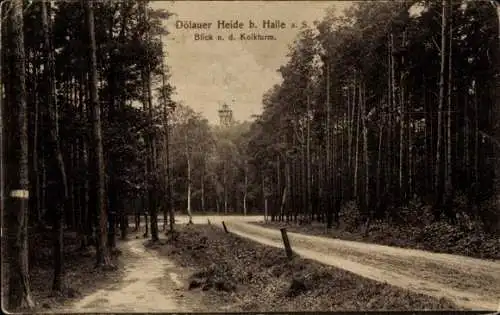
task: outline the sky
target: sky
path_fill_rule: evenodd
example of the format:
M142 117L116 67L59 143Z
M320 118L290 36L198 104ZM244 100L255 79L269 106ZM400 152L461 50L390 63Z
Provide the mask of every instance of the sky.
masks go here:
M280 83L281 78L277 71L280 66L286 64L289 50L301 27L292 28L290 24L305 21L310 25L316 20L321 20L328 8L333 7L339 14L352 3L347 1L157 1L152 3L154 9L164 9L176 14L164 22L170 34L163 39L166 53L166 64L170 67L171 81L177 91L173 97L174 101L181 101L203 115L212 123L218 123L218 110L222 103L228 103L233 110L233 118L239 121L252 120L251 116L262 112L262 95L275 84ZM213 23L209 29L188 29L175 27L179 21L195 23ZM256 33L275 36L275 40L240 40L241 33L249 34ZM218 21L236 21L244 23L243 29L218 29ZM286 26L282 29L263 29L263 20L285 22ZM224 40L195 40L195 33L216 37L221 35ZM249 29L249 20L254 21L257 28ZM231 33L237 38L231 41L227 38Z

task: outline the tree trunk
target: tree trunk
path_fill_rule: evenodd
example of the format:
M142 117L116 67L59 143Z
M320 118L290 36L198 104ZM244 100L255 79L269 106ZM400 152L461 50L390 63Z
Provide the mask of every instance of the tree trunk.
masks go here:
M32 193L30 197L32 202L30 206L30 215L33 217L35 225L41 226L42 222L40 196L40 183L39 160L40 157L38 149L39 143L39 120L40 112L39 108L38 81L38 69L39 61L37 52L35 52L32 63L33 65L33 70L31 74L34 76L32 92L33 120L33 129L32 152L31 161L32 159L32 166L31 185ZM3 186L3 161L2 159L0 170L2 181L0 184ZM3 150L2 145L2 140L0 140L0 151ZM0 122L2 118L0 107ZM3 188L0 194L3 196ZM3 155L0 152L0 155L3 159ZM0 208L3 209L3 202ZM4 98L1 94L0 97Z
M100 104L98 99L97 86L97 78L96 44L94 26L94 16L93 5L90 1L81 1L85 9L89 44L89 53L90 87L90 91L92 138L92 144L93 164L91 170L94 178L93 185L94 183L95 206L98 224L97 243L97 255L96 266L112 267L111 259L107 244L107 217L105 191L105 180L104 159L102 139L101 114Z
M192 220L191 203L191 166L189 153L188 144L187 133L185 137L186 143L186 149L187 169L187 211L189 218L189 224L193 224Z
M408 159L408 191L409 197L413 198L414 196L414 183L415 165L413 147L413 122L410 120L408 123L408 150L409 148Z
M394 114L397 108L396 100L396 84L395 71L394 48L395 44L394 43L394 36L391 32L390 37L390 81L391 89L390 87L391 92L390 113L389 118L390 116L391 125L390 129L394 128L393 136L391 133L392 138L387 140L391 143L391 153L395 153L395 149L392 144L393 139L396 137L396 120ZM389 168L390 176L389 180L391 183L394 176L394 172L392 167L396 168L398 164L396 159L397 155L393 154L394 155L390 155L391 159L391 167ZM392 192L392 201L394 202L396 194ZM390 188L395 188L396 185L392 184Z
M59 174L59 180L62 187L62 195L59 200L55 201L53 232L54 234L54 247L53 251L54 259L54 277L52 290L61 291L63 284L63 226L64 210L68 211L68 189L66 172L60 145L58 122L56 90L55 73L55 66L54 53L51 46L49 36L49 22L48 9L45 1L41 1L42 18L42 22L44 33L44 48L47 58L46 67L47 71L45 77L49 87L47 107L49 112L50 126L50 140L52 143L51 147L53 148L52 156L56 163Z
M356 124L355 143L355 152L354 173L353 181L354 189L354 197L355 199L358 195L358 178L359 160L359 156L360 128L361 110L360 106L361 106L359 98L358 101L357 111L354 111L357 122ZM355 88L353 89L357 90L357 86L355 83Z
M392 34L389 35L388 42L388 48L387 63L388 71L387 75L388 81L387 105L386 118L387 129L386 142L386 151L385 168L385 185L384 189L386 194L390 194L389 193L391 187L392 179L392 156L391 152L392 146L391 147L392 133L392 90L393 86L392 81Z
M245 217L247 214L247 195L248 177L248 167L247 162L245 159L244 176L244 185L243 204L243 210Z
M276 199L275 207L272 208L272 217L274 218L276 214L277 208L280 202L281 186L280 166L280 158L279 153L276 157L276 183L277 181L275 192Z
M81 208L83 220L80 223L79 230L82 242L81 243L81 248L82 250L86 248L88 244L88 237L91 233L91 223L89 213L89 179L87 175L81 180L83 181L81 189ZM88 109L86 103L87 99L86 94L87 89L86 76L86 71L82 69L80 73L79 99L80 107L80 116L85 122ZM81 136L81 155L80 168L84 170L89 170L89 162L87 150L88 144L86 137Z
M453 174L452 167L452 135L451 131L452 119L452 101L451 97L452 89L452 35L453 29L451 23L453 23L449 19L448 46L448 65L447 100L447 136L446 165L445 194L447 200L452 198L453 188L452 178ZM451 1L448 1L449 17L451 20L452 14L451 7Z
M108 219L109 223L108 238L108 245L111 251L116 247L116 236L115 223L120 211L118 206L119 202L117 172L116 168L118 161L116 153L111 150L107 150L108 174L108 196L109 200ZM108 113L107 118L108 124L113 125L116 116L117 106L116 102L118 90L116 85L117 85L116 71L113 59L115 58L116 54L112 51L109 59L110 67L107 80L108 86ZM108 39L111 43L113 40L113 21L109 22Z
M306 147L306 183L307 209L307 213L312 216L313 212L312 210L311 185L311 146L310 141L311 143L310 130L310 98L308 94L307 99L307 119L306 126L307 130Z
M280 221L284 221L284 214L287 197L288 192L289 188L289 172L288 161L285 161L285 184L283 189L281 201L280 206Z
M6 185L5 178L5 172L6 170L4 165L6 156L5 155L5 139L4 116L7 116L4 111L4 86L3 82L5 77L8 81L7 72L2 67L7 58L4 49L0 49L0 213L3 214L5 209L5 189ZM3 47L4 39L4 34L5 30L2 26L1 21L3 21L3 14L0 14L0 47ZM38 213L38 219L40 220L42 214ZM1 6L0 13L2 13L3 6ZM2 223L1 229L3 229L3 225ZM2 220L3 223L3 217Z
M493 62L495 69L495 77L496 81L494 93L494 99L496 102L492 111L493 115L492 120L494 122L493 131L493 137L498 141L500 141L500 68L500 3L490 0L491 4L496 11L498 21L497 30L497 36L496 49L494 49L493 58ZM494 188L494 196L497 210L496 217L500 217L499 208L500 210L500 146L495 146L494 155L495 161L494 168L495 166ZM500 231L500 220L497 220L496 228L496 232Z
M267 221L267 214L268 216L267 207L267 199L265 185L265 178L263 175L261 179L262 198L264 209L264 219L266 223Z
M348 97L347 101L348 123L348 162L347 162L349 169L351 169L352 163L352 147L354 130L355 108L355 87L353 90L353 95L351 98L350 90L350 86L348 86L347 89L347 97Z
M227 186L227 182L226 165L226 161L224 161L223 164L224 164L223 173L223 183L224 189L223 193L224 203L224 214L227 215L228 205Z
M332 188L330 184L332 176L334 176L331 166L332 166L331 147L331 135L332 137L330 122L331 117L330 98L330 65L327 60L326 67L326 102L325 106L326 112L326 125L325 127L326 135L325 156L326 154L325 167L324 182L323 193L326 197L324 198L326 210L326 228L329 229L333 226L333 221L332 196ZM349 112L349 100L347 103L347 112ZM350 129L348 126L348 133L350 133ZM347 93L348 98L350 93Z
M382 195L381 191L382 181L382 148L384 133L383 126L382 122L379 126L378 153L377 160L376 181L376 199L378 204L376 208L379 212L381 210L380 205ZM385 152L386 154L389 152Z
M166 189L167 201L165 205L166 210L168 207L169 222L170 234L171 232L173 237L174 230L175 218L174 219L173 204L172 177L170 171L170 133L169 120L168 103L169 99L168 98L164 93L163 98L164 113L165 133L165 169L166 181L165 185ZM162 74L163 92L165 93L166 83L166 69L164 59L164 54L162 49ZM166 220L167 211L164 211L164 220ZM124 25L126 24L124 20Z
M438 208L441 206L443 194L442 180L443 176L443 161L442 157L443 145L443 114L445 95L445 68L447 52L446 48L447 44L446 38L447 32L446 33L448 20L447 0L442 0L442 13L441 44L441 66L440 70L439 93L437 137L436 162L435 179L434 183L436 196L435 203L435 211L434 215L436 220L440 214Z
M400 106L400 121L399 154L399 196L400 204L404 204L406 201L406 192L405 171L405 167L404 163L405 157L404 158L405 152L404 147L405 143L404 138L405 134L406 122L407 115L406 114L406 100L404 78L404 68L400 71L400 80L399 84L400 90L399 96ZM401 63L404 67L404 57L401 57ZM403 38L403 43L405 40Z
M373 209L373 207L370 207L370 193L369 186L370 182L368 146L368 137L367 116L366 103L365 90L365 86L363 81L360 86L361 90L360 100L361 104L361 110L363 129L363 152L364 168L365 172L364 177L364 183L365 185L363 189L364 191L364 210L368 212L368 209ZM370 215L367 212L366 215Z
M156 175L153 175L153 170L157 169L157 158L156 141L155 136L156 135L152 134L149 140L150 156L150 163L151 167L149 170L150 180L152 181L149 187L149 209L151 229L151 235L152 241L158 241L159 239L158 225L157 206L157 179ZM153 123L152 94L151 87L151 74L148 68L147 81L147 92L148 106L149 116L151 127Z
M9 268L9 310L12 311L22 307L35 307L32 298L29 278L28 231L28 200L29 196L28 153L28 133L27 98L25 79L25 58L23 24L23 2L19 0L12 0L9 21L12 41L11 43L12 79L13 94L8 95L12 102L12 108L9 116L10 126L7 156L8 185L10 193L7 202L6 224L7 229Z

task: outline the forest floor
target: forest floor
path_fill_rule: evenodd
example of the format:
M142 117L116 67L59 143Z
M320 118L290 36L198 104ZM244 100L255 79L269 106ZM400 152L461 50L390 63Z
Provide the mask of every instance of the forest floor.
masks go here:
M112 262L116 266L116 270L103 270L95 267L95 249L91 247L85 251L79 250L79 243L75 232L65 232L65 288L62 293L55 295L51 292L53 269L51 249L52 244L50 230L42 233L32 232L30 236L31 255L30 260L31 270L30 274L32 293L36 306L29 312L58 313L89 312L177 312L187 312L196 311L200 305L197 293L184 291L185 276L190 272L178 267L165 257L158 257L155 252L145 249L144 244L147 240L140 235L130 234L127 241L118 241L117 248L112 258ZM2 290L5 299L7 292L7 286L5 282ZM6 280L6 268L2 268Z
M37 305L35 311L44 312L76 312L181 311L252 311L349 310L481 309L496 310L500 299L500 265L498 261L486 260L321 237L288 232L294 253L299 254L291 262L285 258L280 232L274 228L266 228L256 224L262 217L213 216L192 218L196 225L186 226L187 218L178 215L176 229L181 232L175 242L163 239L155 243L143 238L141 234L130 234L127 241L120 241L112 262L119 267L114 271L94 270L95 250L80 251L77 233L65 231L65 274L66 290L56 296L51 295L52 272L51 231L30 233L30 256L32 292ZM224 219L230 233L225 233L221 225Z
M69 231L64 231L64 288L62 292L55 294L51 291L53 276L52 237L52 230L36 230L30 228L30 236L29 240L30 248L30 275L32 295L35 303L35 308L29 312L53 312L65 307L72 302L105 286L118 282L123 276L123 266L119 252L115 252L112 257L112 261L118 268L113 271L106 271L94 268L95 264L95 251L93 247L90 247L86 250L80 250L80 240L75 232ZM6 260L2 259L3 267L2 265L3 279L8 279L8 265ZM2 284L3 301L6 301L6 297L8 292L8 285L5 280Z
M294 223L276 222L269 221L265 223L261 220L252 223L265 227L278 229L285 227L288 231L292 232L346 240L406 248L424 250L438 253L442 253L462 255L476 258L500 260L500 241L499 236L489 235L478 229L473 229L469 230L448 224L444 222L438 222L421 227L415 226L392 226L384 222L376 222L371 224L368 235L364 236L363 227L348 229L341 224L340 228L334 228L326 230L325 223L312 222L311 224L300 225Z
M384 283L377 282L344 270L295 256L292 260L288 260L283 250L270 246L265 246L231 233L226 233L218 226L203 224L177 226L179 233L176 241L162 244L148 244L147 249L155 250L162 256L185 268L193 270L185 289L194 292L200 292L203 305L212 305L215 309L207 309L203 311L224 311L228 312L247 311L310 311L413 310L417 309L426 310L461 309L446 299L441 299L419 294ZM237 229L235 223L228 223L229 228Z

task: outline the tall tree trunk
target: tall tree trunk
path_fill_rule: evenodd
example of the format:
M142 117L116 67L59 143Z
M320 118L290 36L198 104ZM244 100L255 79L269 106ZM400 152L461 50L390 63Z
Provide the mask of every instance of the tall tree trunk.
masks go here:
M393 139L397 136L396 126L397 122L394 114L397 110L396 86L395 70L394 49L395 44L394 41L394 36L391 32L390 37L390 71L391 97L390 112L391 128L394 128L394 132L391 139L387 140L391 142L391 152L394 153L396 150L392 144ZM392 182L395 173L392 168L396 169L397 165L397 155L393 154L391 162L390 175L390 181ZM394 192L392 196L393 203L397 196ZM391 184L392 188L396 188L396 184Z
M187 211L189 218L189 224L193 224L192 220L191 203L191 166L189 149L188 144L188 137L186 132L185 139L186 150L187 170Z
M329 186L331 190L335 189L333 194L331 194L329 203L331 207L334 207L334 221L338 229L340 225L340 214L346 190L344 186L345 181L343 179L344 173L341 168L347 168L348 161L346 162L344 158L344 145L345 141L344 136L344 132L341 132L340 137L340 151L338 155L336 152L338 144L336 137L337 136L335 128L331 129L330 135L331 143L330 147L331 155L331 163L329 172L332 176L329 176L330 185ZM344 125L347 121L344 113L343 119ZM340 157L340 161L337 162L337 157Z
M331 179L334 175L332 170L331 141L332 134L331 129L331 124L330 120L331 118L330 95L330 65L327 61L326 66L326 105L325 103L326 111L326 124L325 128L326 132L326 144L325 149L326 153L325 170L325 185L324 189L326 193L326 199L325 197L326 205L326 228L328 229L332 228L333 222L333 213L334 209L332 209L333 203L331 202L333 193L332 192L333 187L331 187ZM349 100L347 103L347 110L349 113ZM350 135L350 128L347 129ZM347 92L347 96L349 97L349 92Z
M447 147L448 147L446 154L446 171L445 192L447 199L451 199L453 192L453 180L452 182L453 175L452 152L452 148L453 142L451 138L451 126L452 120L453 106L451 96L453 89L453 84L452 80L453 72L452 56L453 50L452 46L453 44L453 28L451 20L453 16L452 7L451 1L448 2L449 16L448 47L448 83L447 94L448 112L447 114L448 118L446 130L447 132L446 138L448 143Z
M11 311L21 307L34 307L32 298L29 278L28 227L28 200L29 196L28 153L28 133L27 98L25 79L25 58L23 24L23 2L19 0L12 0L9 18L10 33L12 40L10 49L11 53L10 57L13 65L12 74L12 85L13 93L8 96L12 100L10 116L9 147L7 153L8 191L10 191L7 201L6 226L7 227L9 274L9 307Z
M447 100L447 135L446 166L445 191L446 199L448 200L452 198L453 188L452 178L453 174L452 165L452 135L451 131L452 121L452 100L451 96L452 92L452 33L453 31L451 19L452 17L452 5L450 0L448 2L449 18L448 25L449 23L448 40L448 65Z
M377 210L379 211L381 210L380 203L381 203L382 195L381 190L382 192L382 147L384 135L384 126L381 122L379 126L378 141L378 154L377 159L376 180L376 190ZM384 153L388 154L388 151Z
M266 176L262 175L261 183L262 193L262 198L264 209L264 219L266 223L267 221L268 214L267 209L267 200L265 184L265 177Z
M290 189L290 172L288 159L286 159L285 162L285 185L283 189L282 198L280 208L280 220L284 222L284 215L285 207L288 196L288 192Z
M497 34L496 49L494 49L493 57L493 61L495 72L495 81L494 100L497 103L493 105L492 113L493 113L492 121L494 122L493 131L493 136L497 143L500 142L500 71L500 3L490 0L491 4L496 11L498 21L497 30ZM494 165L495 169L494 186L494 196L497 210L496 217L500 217L500 153L500 148L497 144L494 151L495 164ZM496 232L500 231L500 220L497 220L496 228Z
M224 209L224 214L227 215L228 207L227 208L228 204L227 187L227 177L226 162L224 159L223 165L224 163L223 172L223 187Z
M116 238L115 223L118 216L119 208L118 206L119 202L118 189L117 170L116 170L118 162L117 155L112 149L107 149L107 154L106 154L108 162L108 194L109 200L108 219L109 223L108 238L108 246L112 251L116 246ZM107 81L109 89L108 94L108 116L107 118L108 124L113 125L116 118L117 106L116 102L117 96L117 86L115 71L115 67L113 59L116 58L114 52L112 52L110 58L110 68ZM113 41L113 37L112 32L113 24L111 20L108 33L110 43Z
M149 234L148 211L147 210L149 207L149 196L150 198L149 192L150 188L149 187L150 184L149 179L149 157L146 157L146 162L144 165L144 169L145 187L146 185L145 192L144 190L141 198L142 202L141 209L144 217L145 225L145 232L143 235L144 238L148 238ZM139 214L139 226L140 224L140 212ZM150 152L148 146L147 148L148 152Z
M385 187L384 189L386 194L389 194L390 189L392 181L392 156L391 152L392 146L391 147L392 133L392 94L392 34L389 35L388 42L388 48L387 63L388 71L387 76L388 80L387 85L388 89L387 98L387 111L385 112L386 116L387 131L386 148L387 152L386 156L385 169Z
M463 135L463 151L462 164L466 171L466 178L465 176L466 183L471 183L471 179L472 167L470 164L470 120L467 111L469 105L469 101L468 94L464 95L463 109L462 107L463 113L463 127L462 131ZM469 202L472 200L468 200ZM473 209L468 209L471 210Z
M370 188L369 166L368 143L368 138L367 115L366 104L365 89L365 85L363 81L360 86L361 90L360 100L361 104L361 110L363 129L363 149L364 171L365 171L364 178L364 207L366 212L369 209L374 209L370 205L370 193L369 186ZM366 213L367 215L370 213Z
M111 259L107 244L107 217L105 191L105 180L104 159L102 139L101 114L101 110L97 90L98 86L95 31L94 30L94 14L92 2L82 0L85 11L87 26L89 46L89 53L90 87L90 93L92 137L93 157L92 173L94 178L93 183L94 187L95 205L98 225L97 242L97 256L96 265L106 267L112 267Z
M206 173L205 167L207 166L203 165L202 171L201 182L200 180L201 188L201 195L200 199L201 203L201 210L204 214L205 210L205 171Z
M150 156L150 179L152 182L149 188L149 209L151 229L151 237L154 242L159 240L157 208L157 178L153 172L157 167L157 154L156 143L157 143L154 133L149 140ZM153 123L152 92L151 87L151 73L148 68L147 83L147 93L149 116L151 127Z
M357 120L356 125L355 153L354 170L354 175L353 180L354 190L353 188L354 196L352 197L356 198L358 195L358 180L359 158L359 154L360 130L361 108L360 99L358 99L358 102L357 111L355 111L356 118L355 119ZM358 90L357 84L355 84L355 90Z
M424 165L426 178L425 179L425 192L426 196L432 189L433 185L432 177L433 179L432 165L433 155L432 144L433 146L432 138L432 110L429 105L428 98L427 85L426 80L428 79L424 76L423 80L424 82L423 90L424 95L423 98L425 115L424 138L425 156Z
M89 177L87 174L82 178L81 197L81 203L83 222L81 222L79 230L81 235L81 248L82 250L86 248L88 244L88 239L91 234L91 228L92 226L90 218L89 203ZM79 101L80 105L80 117L85 121L87 116L88 106L86 105L87 97L87 79L86 72L83 68L80 72ZM88 145L87 138L82 136L81 139L81 152L82 150L80 165L81 170L89 170Z
M173 208L173 182L170 170L170 138L169 115L169 100L168 95L163 94L164 117L165 129L165 161L166 189L167 201L164 209L168 209L170 234L171 232L173 237L175 220ZM166 93L166 71L164 54L162 45L162 82L163 88L162 92ZM164 210L164 216L166 217L167 212ZM124 20L124 26L126 23Z
M354 129L355 124L354 120L356 119L354 115L355 115L355 98L356 90L354 86L352 97L351 96L350 90L351 90L349 85L347 88L347 97L348 97L347 101L348 123L348 165L349 169L351 169L352 163L352 148Z
M436 161L435 180L434 184L436 197L434 206L435 210L434 215L436 220L440 216L439 208L442 204L443 190L443 159L442 155L443 147L443 113L445 97L445 68L447 53L447 48L446 50L447 42L446 37L447 33L448 11L447 0L442 0L442 18L441 25L442 23L441 34L441 66L440 70L439 93L437 137Z
M306 141L306 180L307 186L306 190L307 202L307 213L311 216L311 220L313 219L312 217L313 213L312 204L311 192L312 188L311 175L312 177L311 170L311 150L310 123L311 125L310 118L310 108L311 106L310 101L310 97L308 94L307 99L307 119L306 126L307 130Z
M34 201L35 210L37 218L37 224L42 224L42 212L41 205L42 207L41 184L41 178L39 170L39 159L41 156L43 160L43 154L39 154L38 148L39 144L39 122L40 114L39 101L38 86L37 84L39 76L37 67L35 67L34 94L34 108L35 112L34 114L33 147L33 172L35 175L34 192ZM35 52L37 62L38 60L38 56Z
M304 142L306 141L304 137L303 130L301 130L301 138L300 145L301 149L300 166L300 186L299 184L300 190L301 205L300 214L303 220L305 216L307 211L308 206L307 203L307 188L306 163L306 151L305 147L306 147Z
M248 183L248 164L246 160L245 159L244 174L244 184L243 203L243 210L245 217L247 214L247 189Z
M38 158L39 159L37 147L38 143L38 105L37 80L38 82L37 72L38 62L37 53L32 52L33 49L29 49L26 53L28 58L26 63L27 69L27 75L35 79L31 81L31 85L27 86L28 92L27 92L29 99L28 105L29 119L28 126L33 130L32 137L30 137L29 150L30 167L29 171L30 179L30 189L31 193L29 197L29 224L37 226L41 224L38 205L39 188L37 186L39 183Z
M49 34L49 22L48 9L45 1L41 1L42 18L42 22L44 33L44 48L47 59L46 66L46 77L49 88L47 107L49 112L50 126L50 140L52 143L51 147L53 148L52 156L56 163L59 174L59 180L62 187L62 195L59 200L55 201L53 232L54 234L54 247L53 251L54 259L54 277L52 289L58 291L62 290L63 282L63 226L64 210L68 210L69 193L68 189L66 172L60 145L58 121L55 74L55 66L54 53L50 43Z
M405 152L404 147L405 143L404 139L405 134L406 122L407 117L406 112L406 100L404 78L405 76L403 68L400 72L400 80L399 84L400 90L399 96L400 106L400 121L399 154L399 199L401 204L406 203L406 190L405 171L406 169L404 164L405 156ZM401 57L401 64L404 68L404 57ZM403 37L403 44L405 40Z
M277 183L275 191L276 192L275 205L272 210L272 217L274 218L276 214L277 209L280 202L281 185L280 168L280 158L279 153L276 157L276 179ZM279 215L278 222L281 217Z
M475 201L477 201L477 198L479 190L479 140L480 142L479 133L479 107L477 85L477 81L474 81L474 122L474 148L473 155L474 159L473 176L474 180L473 181L473 185L474 189L473 194ZM479 214L479 210L476 202L476 213Z
M5 209L5 188L6 184L5 179L5 165L4 167L5 159L5 139L4 116L9 116L4 113L4 78L8 80L8 71L4 71L3 66L7 58L6 59L5 49L0 49L0 212L2 215ZM1 21L3 21L3 13L2 11L4 3L0 3L0 48L4 47L4 33L7 33L3 27ZM1 219L2 224L1 227L3 229L3 214ZM41 216L39 213L38 217L39 221Z

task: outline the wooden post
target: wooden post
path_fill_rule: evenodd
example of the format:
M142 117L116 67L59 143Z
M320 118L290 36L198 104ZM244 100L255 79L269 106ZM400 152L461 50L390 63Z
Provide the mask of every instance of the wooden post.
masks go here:
M222 221L222 224L224 229L226 233L229 233L224 221Z
M287 234L286 229L287 228L282 228L280 229L284 245L287 256L290 259L292 259L293 254Z
M266 224L268 220L268 202L267 198L265 198L264 203L264 218Z

